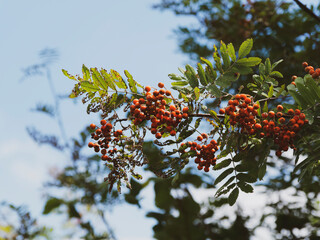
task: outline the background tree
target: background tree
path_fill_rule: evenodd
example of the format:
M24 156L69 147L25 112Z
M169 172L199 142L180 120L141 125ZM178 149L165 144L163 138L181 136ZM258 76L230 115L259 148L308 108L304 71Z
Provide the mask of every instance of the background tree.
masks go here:
M172 229L172 226L181 226L185 227L179 231L182 233L191 226L182 221L188 217L182 217L183 216L191 216L189 223L193 221L198 221L200 222L199 226L202 226L206 235L202 232L198 231L197 233L199 237L206 236L211 239L214 232L222 233L225 235L216 235L223 239L232 239L234 232L230 226L230 228L216 224L213 221L212 225L207 224L209 220L205 221L206 223L201 225L205 219L210 219L211 215L202 216L201 211L205 211L211 207L216 211L220 205L221 206L228 201L225 199L218 199L218 203L213 203L214 201L202 204L203 206L199 203L192 201L192 197L188 192L188 188L180 185L179 181L176 186L172 187L173 189L169 191L159 191L161 185L165 185L168 190L169 184L162 183L156 184L160 179L150 179L150 182L154 181L157 195L156 198L161 199L170 207L159 205L159 210L163 210L167 213L165 214L161 211L158 215L150 213L148 216L153 217L157 216L157 221L159 218L159 224L157 224L154 230L156 239L168 239L176 237L175 233ZM272 229L279 239L284 236L294 239L296 238L294 228L314 227L316 222L316 215L311 219L310 217L315 208L312 201L314 197L317 193L313 192L318 189L316 180L312 185L315 188L310 188L310 201L308 204L309 208L305 213L301 214L301 211L294 211L291 209L287 209L280 205L279 208L274 208L273 216L280 216L278 222L277 229ZM93 176L100 175L95 171L96 175L92 175L91 169L88 174L83 176L75 175L78 171L72 171L75 170L69 167L65 169L65 171L57 176L56 186L60 187L64 186L68 189L86 189L85 193L90 192L87 187L87 182L82 180L88 179L88 175ZM285 181L283 173L279 173L276 179L270 178L270 183L266 184L272 189L282 186L283 189L290 187L293 180ZM252 234L252 230L247 230L246 223L247 216L240 211L236 212L240 217L235 220L231 226L239 226L243 229L245 240ZM180 180L183 185L194 185L203 187L204 184L200 185L195 183L200 178L202 183L206 181L203 180L203 174L197 177L193 177L194 173L185 172L188 180ZM135 190L126 195L126 199L138 203L138 194L140 193ZM175 191L175 187L180 189L180 186L183 190L183 194L179 196L171 196L171 193ZM280 225L284 223L286 224L294 217L299 219L302 221L294 221L295 224L291 225ZM76 198L72 204L77 206L76 209L80 207L78 203L81 199ZM285 164L283 165L284 170L280 170L290 176L290 174L286 171L289 167ZM180 218L175 216L174 213L177 208L181 216ZM87 166L90 170L94 161L88 161ZM75 179L79 179L79 186L75 186L73 182ZM274 166L277 170L281 169L276 163L268 167ZM186 203L187 208L182 208L179 203ZM188 213L192 208L201 210ZM190 236L182 235L181 239L187 239ZM95 189L98 184L94 181L92 185ZM75 156L80 152L73 149L72 152L74 152ZM216 37L216 39L222 39L226 42L231 42L225 39ZM56 197L51 196L53 200L50 202L55 202ZM288 76L292 76L292 72L288 71ZM308 180L304 186L310 186ZM262 221L261 226L265 225L266 221ZM71 215L71 217L80 217L77 215ZM84 131L84 135L88 135L88 132ZM184 173L181 173L181 178L183 179ZM82 149L86 144L80 145ZM254 49L259 49L256 44ZM283 204L284 205L288 204L285 200ZM301 59L299 59L299 67L301 63ZM62 204L57 206L64 206L64 201ZM90 240L90 234L86 237ZM174 201L169 202L172 197ZM288 159L283 159L285 163ZM200 54L201 56L205 56L205 54ZM80 167L81 166L80 161L78 161ZM134 189L139 189L139 187L135 187ZM189 184L182 181L190 182ZM187 2L185 6L189 6ZM269 206L273 206L272 202ZM318 236L316 232L314 236ZM240 45L240 40L237 44ZM50 201L46 204L49 205ZM67 181L73 181L71 183ZM97 200L93 200L94 203ZM86 184L83 185L84 181ZM169 180L164 180L165 182Z

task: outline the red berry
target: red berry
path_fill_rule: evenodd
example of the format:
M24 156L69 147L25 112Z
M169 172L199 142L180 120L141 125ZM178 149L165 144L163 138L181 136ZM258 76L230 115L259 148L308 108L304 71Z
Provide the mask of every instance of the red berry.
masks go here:
M106 125L106 123L107 123L105 119L103 119L100 121L101 125Z
M156 136L157 139L159 139L163 136L162 135L160 132L157 132L155 136Z
M203 137L201 135L197 137L198 142L199 141L202 141L203 139Z
M286 112L290 115L293 115L294 114L294 110L292 109L290 109Z
M159 81L158 86L159 88L163 88L164 87L164 83L160 82Z
M269 111L268 116L271 117L271 118L275 116L275 113L273 111Z
M278 105L277 108L277 109L280 113L283 109L283 106L282 105Z
M151 91L151 87L150 86L146 86L145 89L146 92L150 92Z

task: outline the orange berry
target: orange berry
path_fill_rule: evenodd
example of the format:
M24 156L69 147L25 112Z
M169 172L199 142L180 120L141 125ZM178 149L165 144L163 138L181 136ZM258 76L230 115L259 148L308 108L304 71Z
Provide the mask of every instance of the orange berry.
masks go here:
M302 65L304 68L308 66L308 63L307 62L303 62Z
M256 122L255 127L257 130L258 130L262 128L261 124L257 123Z
M293 85L296 86L296 83L294 81L290 83Z
M160 132L157 132L155 136L156 136L157 139L159 139L163 136L162 135Z
M275 113L273 111L269 111L268 116L271 117L271 118L275 116Z
M93 142L89 142L88 145L89 149L90 148L94 147L94 143Z
M304 120L306 116L305 115L304 113L301 113L299 116L300 119L303 120Z
M170 105L169 109L172 111L175 111L176 109L177 108L173 105Z
M201 135L197 137L198 142L199 141L202 141L203 139L203 137Z
M293 115L294 114L294 110L292 109L290 109L286 112L290 115Z
M187 117L188 119L188 113L184 113L183 112L182 117L186 119Z
M189 109L188 107L184 107L182 110L183 113L188 113Z
M171 95L171 91L170 90L166 90L166 93L165 91L166 96L170 96Z
M285 118L281 117L280 119L279 117L279 121L281 124L285 123Z
M107 124L105 123L107 123L105 119L102 119L100 122L102 126L103 124L103 126Z
M220 109L219 112L221 114L225 114L225 109Z
M295 110L295 115L300 115L301 111L298 109Z
M163 88L164 87L164 83L160 82L159 81L158 86L159 88Z
M291 77L292 82L293 81L296 81L294 80L298 77L294 75Z
M268 117L268 113L264 113L266 112L262 113L262 118L267 118Z
M246 104L250 104L251 103L251 99L249 98L245 98L245 102Z
M277 109L279 112L283 110L283 106L282 105L279 105L278 104Z
M171 130L170 133L171 136L175 136L176 135L176 131L175 130Z
M246 94L240 94L240 99L245 100L246 98Z
M202 137L207 139L208 137L209 136L205 133L202 133L201 135Z
M151 91L151 87L150 86L146 86L145 89L146 92L150 92Z
M155 97L159 95L159 91L155 90L154 92L153 90L153 94Z
M97 128L96 127L96 125L92 123L91 125L90 123L90 128L93 129Z
M255 109L259 109L259 105L258 104L254 104L253 107Z

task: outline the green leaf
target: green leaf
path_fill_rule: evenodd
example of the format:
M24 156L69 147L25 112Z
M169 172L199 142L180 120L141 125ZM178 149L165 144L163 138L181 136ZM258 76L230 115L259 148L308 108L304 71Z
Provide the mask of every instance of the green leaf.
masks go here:
M108 89L108 85L105 79L104 80L100 73L97 69L98 68L92 68L90 69L91 71L93 80L95 84L95 85L100 86L103 90L107 91ZM114 89L115 91L115 88Z
M81 82L80 83L81 86L85 91L90 92L95 92L100 90L99 87L95 86L95 85L88 81L83 81Z
M239 193L239 188L235 188L230 194L228 198L228 202L230 206L233 206L235 203L238 197Z
M209 113L214 119L217 123L220 123L220 119L218 117L216 112L212 110L210 110Z
M211 84L207 86L207 88L210 93L211 94L216 97L218 98L222 96L222 93L218 87L214 84Z
M312 94L313 94L309 89L304 86L304 80L301 78L297 78L295 81L297 87L299 92L304 99L311 105L313 105L315 103L316 99L312 98Z
M189 65L186 65L186 69L185 76L186 76L191 87L194 88L199 86L199 84L196 74L195 70Z
M50 198L46 203L43 211L43 215L44 213L45 215L50 213L50 212L56 208L57 208L62 204L65 202L61 199L55 198Z
M214 72L214 69L212 63L208 60L202 57L200 57L201 61L202 61L209 67L212 72Z
M77 79L73 76L68 73L67 70L62 69L63 74L70 79L77 81L79 80Z
M263 109L263 112L268 112L268 108L267 101L265 101Z
M226 159L217 164L214 168L214 170L219 170L229 166L231 162L231 159Z
M302 108L306 108L308 105L308 104L302 96L298 93L294 91L290 90L288 90L289 94L293 97L297 104L301 106ZM288 88L290 85L287 87Z
M319 100L320 98L320 88L316 83L314 79L313 79L309 74L305 76L304 79L307 87L314 92L314 95L315 93L318 97Z
M231 70L231 71L235 73L239 73L243 75L251 74L253 71L251 67L236 65L238 66L233 66Z
M238 182L238 185L241 190L246 193L252 193L254 191L253 187L249 184L242 182Z
M188 82L184 81L180 81L176 82L172 82L171 85L174 86L183 86L188 85Z
M194 88L195 100L198 101L199 100L200 94L200 89L197 87Z
M187 96L181 92L179 93L183 99L187 102L191 101L189 100L191 99L187 98Z
M270 99L273 95L273 85L271 85L268 92L268 96Z
M227 69L230 65L230 59L227 51L227 47L223 41L221 41L220 51L223 61L225 69Z
M113 78L113 83L117 85L118 88L123 89L127 89L127 86L125 82L122 78L120 74L116 71L112 69L110 71Z
M216 81L216 85L220 86L224 88L225 88L229 87L232 83L232 82L236 81L239 77L239 75L236 76L235 74L231 73L229 74L224 74L219 77Z
M266 75L270 75L271 71L271 63L269 58L267 58L265 62L265 67Z
M243 182L252 183L256 182L257 179L251 175L249 174L244 173L241 173L237 174L237 179Z
M90 80L90 78L91 78L89 69L83 64L82 67L83 79L86 80Z
M270 74L271 77L274 77L283 78L283 75L278 71L272 71Z
M69 218L75 218L73 217L77 218L81 218L80 214L78 212L75 207L75 204L71 203L68 203L68 210Z
M282 62L283 62L283 59L280 59L280 60L272 64L271 70L272 69L273 70L276 66Z
M172 80L177 81L178 80L182 80L184 79L180 76L172 73L173 74L168 74L168 77Z
M136 85L137 85L135 80L133 78L131 74L126 70L124 72L127 77L129 85L130 90L134 93L137 93L137 89Z
M214 50L213 56L217 70L218 69L222 74L223 70L221 60L221 59L218 54L216 46L214 46L215 52Z
M115 87L114 82L111 76L107 71L108 70L102 69L100 71L103 78L103 79L107 85L109 87L114 90L116 90L116 85Z
M285 84L284 84L282 85L281 86L281 87L278 91L276 95L276 97L279 97L285 89Z
M255 103L258 104L259 108L257 109L258 115L260 118L261 116L261 109L260 102L258 101Z
M230 57L233 62L236 62L236 55L234 47L232 43L229 43L227 46L227 50Z
M199 63L197 64L198 68L198 73L200 80L200 82L203 86L207 86L208 82L207 84L207 80L206 77L205 72L201 64Z
M220 196L222 191L226 187L235 179L235 176L231 176L217 191L215 194L216 197ZM230 187L229 190L231 189Z
M252 48L253 44L253 40L252 39L248 39L244 41L241 45L239 49L238 56L240 58L242 58L249 54Z
M229 168L227 169L218 176L215 180L214 185L218 184L220 182L224 179L230 174L232 173L234 169L233 168Z
M252 67L257 65L261 62L261 58L255 57L248 57L250 58L245 58L239 59L236 63L237 65L242 66Z
M265 163L261 166L260 167L258 171L258 176L259 180L262 180L266 173L266 169L267 169L266 163Z
M260 75L265 75L265 67L263 63L260 63L259 66L259 71Z

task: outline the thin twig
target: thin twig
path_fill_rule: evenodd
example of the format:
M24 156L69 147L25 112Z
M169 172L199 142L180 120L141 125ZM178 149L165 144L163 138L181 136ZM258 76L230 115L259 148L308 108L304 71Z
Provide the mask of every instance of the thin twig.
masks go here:
M312 17L317 21L320 23L320 17L316 15L315 14L315 13L304 4L303 4L298 0L293 0L300 8Z

